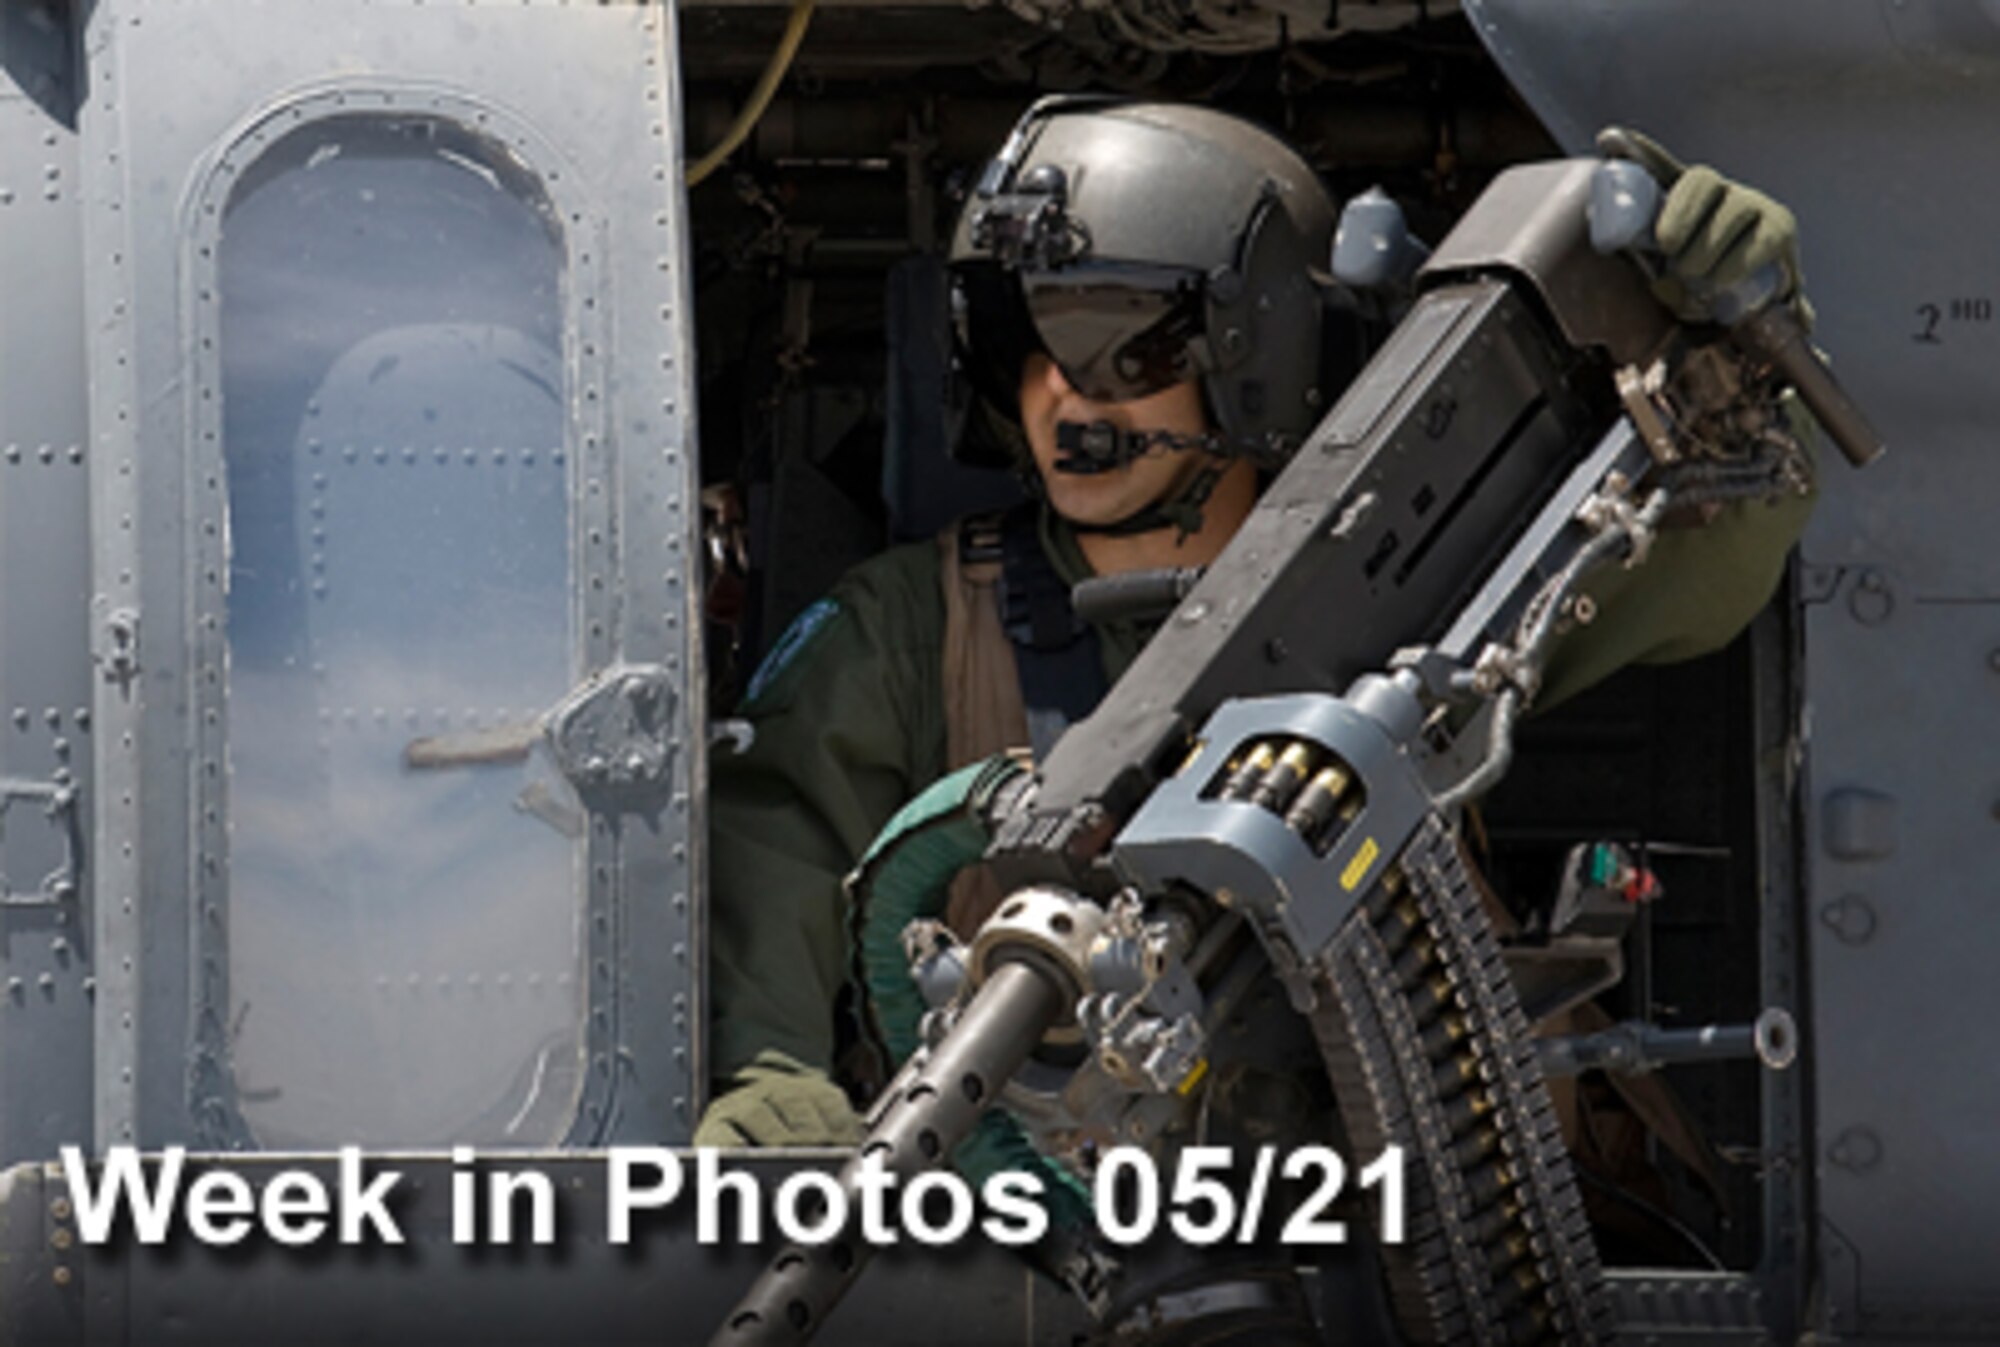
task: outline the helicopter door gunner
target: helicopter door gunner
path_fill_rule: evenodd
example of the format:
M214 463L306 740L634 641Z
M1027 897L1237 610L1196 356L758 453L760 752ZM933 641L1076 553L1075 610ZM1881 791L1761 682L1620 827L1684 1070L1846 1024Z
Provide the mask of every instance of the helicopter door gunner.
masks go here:
M1329 288L1315 276L1332 249L1334 205L1306 162L1273 136L1238 118L1195 106L1051 99L1030 108L986 170L959 223L950 258L961 359L1032 497L1006 515L961 521L934 542L897 547L850 571L776 642L750 683L741 710L757 731L747 751L714 761L711 803L711 1047L718 1094L695 1135L701 1145L825 1144L858 1141L858 1120L837 1075L837 1005L850 967L843 878L898 807L942 773L1007 748L1046 749L1063 725L1087 715L1150 634L1136 621L1082 622L1069 606L1069 587L1081 578L1208 563L1253 509L1262 476L1298 448L1355 371L1331 368ZM1778 505L1743 502L1702 532L1664 534L1646 568L1598 577L1603 617L1557 653L1541 700L1555 701L1630 661L1686 658L1724 645L1772 594L1811 503L1804 495ZM1796 291L1795 230L1783 206L1704 169L1692 169L1671 192L1657 228L1673 282L1727 285L1779 260ZM960 923L978 919L976 885L963 876L953 898Z

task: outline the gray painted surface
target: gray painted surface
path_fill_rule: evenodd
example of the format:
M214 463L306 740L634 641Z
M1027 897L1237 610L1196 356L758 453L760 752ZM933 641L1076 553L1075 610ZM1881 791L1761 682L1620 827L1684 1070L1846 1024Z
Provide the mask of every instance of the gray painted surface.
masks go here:
M89 836L92 743L87 628L89 590L88 479L78 142L74 129L68 36L62 25L37 5L0 6L0 295L0 501L0 764L0 783L48 788L65 773L81 795L77 827ZM90 983L95 952L88 921L88 884L58 899L50 878L73 868L70 842L35 798L13 797L0 822L0 1083L0 1165L88 1138L92 1056Z
M1629 7L1485 0L1467 7L1503 68L1566 147L1578 151L1602 124L1636 124L1690 161L1706 161L1769 190L1797 210L1819 339L1891 445L1891 456L1863 475L1825 465L1825 498L1804 542L1804 879L1818 1210L1819 1325L1837 1335L1992 1340L2000 1331L2000 1294L1990 1277L2000 1239L2000 1076L1985 1067L2000 1054L2000 923L1992 919L2000 792L1987 747L2000 737L2000 550L1992 546L1992 503L2000 486L1989 440L2000 411L1992 240L2000 230L1992 129L2000 119L2000 18L1991 6L1927 0L1821 5L1799 0L1725 9L1686 2Z
M232 944L231 849L255 846L230 830L232 759L226 737L243 712L220 689L257 669L235 641L273 520L230 517L234 460L284 452L285 422L230 420L227 216L247 184L268 185L283 137L318 126L447 124L485 149L451 151L476 176L497 166L531 183L559 252L560 288L547 374L497 330L454 357L383 299L354 331L398 321L372 370L345 376L337 348L321 376L326 403L399 360L519 369L551 390L560 443L477 448L481 482L519 471L529 450L565 484L551 545L567 560L568 655L504 709L523 722L593 672L622 660L698 680L701 665L686 560L694 555L688 305L671 10L639 5L438 7L336 3L217 6L161 0L112 0L91 10L82 36L89 96L81 117L89 360L94 552L90 642L108 676L97 680L97 766L105 807L95 845L98 1092L82 1130L99 1142L254 1144L241 1099L284 1084L238 1078L244 1059L257 1055L266 1074L318 1030L297 1022L254 1054L247 985L424 978L424 1010L376 996L369 1032L414 1038L503 1032L502 988L532 976L573 1001L581 1045L568 1069L524 1051L517 1080L494 1092L495 1131L559 1085L575 1102L532 1130L574 1144L685 1138L700 1102L697 833L704 748L698 699L679 698L662 730L672 754L661 789L597 809L545 901L558 907L546 958L471 953L475 941L525 923L467 888L441 916L425 894L357 895L373 857L449 845L448 820L414 807L324 822L328 837L350 836L320 863L351 875L338 921L387 927L340 946L359 953L329 974L328 942L249 928ZM422 487L369 499L316 476L314 499L352 507L322 551L364 592L286 620L354 630L383 621L427 572L504 585L509 549L424 560L424 546L465 549L422 522ZM472 638L439 620L387 632L395 643L439 642L438 668L474 671L511 662L502 607L479 633L493 649L444 649ZM404 455L423 397L385 392L372 405L403 408L402 423L348 412L344 450ZM507 764L448 770L486 773L488 828L542 829L509 807L529 769ZM450 1125L384 1106L366 1130L382 1143L440 1144ZM291 709L342 716L392 708L306 687ZM452 697L453 731L492 728L495 696ZM356 283L396 286L397 221L382 221L381 266ZM291 294L301 328L332 319L310 293ZM385 1094L357 1061L344 1088L363 1101ZM393 734L375 743L373 761L395 762ZM333 772L333 745L301 759ZM267 926L288 911L265 903L254 915ZM502 512L491 532L530 525ZM245 950L267 959L245 981Z

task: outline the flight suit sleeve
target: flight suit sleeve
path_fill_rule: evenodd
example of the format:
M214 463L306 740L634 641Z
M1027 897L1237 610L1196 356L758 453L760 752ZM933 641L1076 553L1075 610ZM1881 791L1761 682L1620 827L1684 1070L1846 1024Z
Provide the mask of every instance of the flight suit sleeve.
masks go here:
M709 950L712 1075L730 1077L768 1048L830 1074L835 1046L833 1008L849 966L843 878L896 809L937 772L943 747L939 667L943 615L932 546L891 550L852 572L787 630L758 671L739 713L755 727L754 743L740 755L717 754L711 764Z
M1721 648L1749 624L1779 586L1788 552L1802 532L1816 497L1812 491L1768 501L1734 503L1702 527L1662 529L1648 560L1638 567L1598 573L1584 587L1597 602L1598 620L1572 633L1554 651L1536 705L1543 710L1630 663L1659 663L1687 659ZM1792 213L1773 198L1700 165L1684 170L1662 146L1628 131L1652 172L1673 182L1655 225L1666 269L1653 288L1662 302L1688 320L1713 320L1713 297L1748 283L1770 265L1780 265L1808 326L1812 318L1799 289L1798 228ZM1784 414L1809 452L1819 429L1794 395L1788 395Z
M1673 663L1719 650L1746 628L1779 587L1790 550L1801 535L1817 498L1817 482L1810 493L1728 504L1707 524L1662 528L1645 563L1632 569L1612 566L1586 581L1583 589L1597 602L1596 620L1567 634L1552 653L1535 710L1546 710L1631 663ZM1794 419L1809 447L1816 429L1801 411Z

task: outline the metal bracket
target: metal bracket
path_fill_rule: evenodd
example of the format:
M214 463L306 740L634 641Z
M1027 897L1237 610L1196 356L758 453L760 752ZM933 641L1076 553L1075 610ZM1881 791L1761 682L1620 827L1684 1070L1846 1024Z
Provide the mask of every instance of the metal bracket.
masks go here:
M1620 942L1584 936L1560 937L1545 944L1519 943L1503 945L1501 953L1530 1025L1539 1025L1585 1002L1622 981L1625 972Z
M64 835L65 863L43 878L37 891L19 893L9 886L4 870L0 870L0 907L50 907L64 904L76 898L82 863L81 832L77 808L78 790L71 782L54 780L45 782L0 778L0 841L4 841L7 810L18 801L39 802L44 818Z
M1654 458L1663 465L1680 461L1682 454L1661 408L1667 374L1664 360L1656 359L1642 371L1637 365L1622 366L1615 373L1616 388L1627 414Z
M1089 235L1081 222L1067 213L1068 180L1057 165L1043 163L1018 182L1012 192L998 195L976 210L971 222L972 247L989 254L1005 269L1055 270L1089 251Z
M121 691L129 694L131 684L139 673L140 616L136 610L120 608L106 615L93 656L107 681L117 684Z
M547 716L546 738L555 763L589 809L643 811L657 807L669 787L677 743L671 734L678 700L671 675L663 666L620 664L609 667L568 694Z

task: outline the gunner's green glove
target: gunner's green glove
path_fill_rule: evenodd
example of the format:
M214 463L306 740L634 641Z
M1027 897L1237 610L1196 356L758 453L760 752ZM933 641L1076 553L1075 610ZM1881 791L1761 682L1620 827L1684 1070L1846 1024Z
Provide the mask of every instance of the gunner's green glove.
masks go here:
M1658 298L1684 320L1701 321L1712 318L1704 297L1731 290L1775 262L1785 278L1778 297L1794 299L1809 328L1812 314L1802 295L1796 219L1788 208L1765 193L1733 181L1707 166L1683 167L1678 160L1650 138L1627 130L1634 158L1667 189L1654 231L1665 260L1665 272L1654 285Z
M836 1146L858 1144L862 1133L860 1121L845 1093L822 1072L775 1050L764 1050L732 1078L732 1087L709 1104L693 1136L695 1146L733 1147Z

